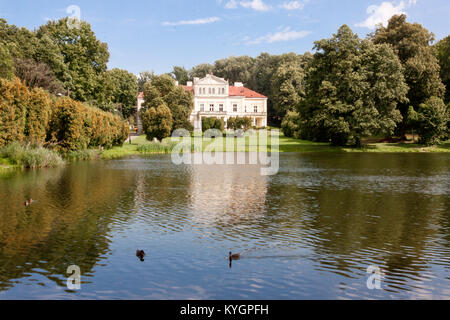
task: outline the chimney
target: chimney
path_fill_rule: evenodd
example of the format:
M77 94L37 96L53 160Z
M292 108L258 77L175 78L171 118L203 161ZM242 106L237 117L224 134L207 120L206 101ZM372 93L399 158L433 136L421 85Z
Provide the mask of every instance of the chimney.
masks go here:
M187 84L188 88L189 87L193 86L193 82L192 81L188 81Z
M243 87L243 83L241 82L235 82L234 86L237 87Z

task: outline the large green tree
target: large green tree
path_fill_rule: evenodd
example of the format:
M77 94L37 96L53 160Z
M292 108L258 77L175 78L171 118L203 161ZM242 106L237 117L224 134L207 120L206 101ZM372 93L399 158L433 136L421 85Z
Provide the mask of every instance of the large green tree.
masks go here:
M105 73L107 69L107 63L109 59L109 54L107 44L97 39L89 24L83 21L78 28L72 28L68 23L68 18L64 18L57 21L50 21L45 25L41 26L37 31L37 36L42 39L47 38L56 44L64 59L64 63L68 66L68 72L70 76L70 82L66 84L72 98L81 101L94 101L101 100L104 93L104 85ZM59 79L63 81L66 79Z
M446 88L446 92L445 99L446 103L450 103L450 36L448 36L438 42L435 46L435 52L440 64L440 72L441 78Z
M109 71L108 72L110 76L112 84L112 102L120 106L121 111L124 118L128 118L133 115L136 111L136 107L138 91L138 86L137 77L133 74L125 70L116 68Z
M189 78L188 71L183 67L178 66L174 66L171 75L174 79L178 81L180 85L186 85Z
M323 133L336 145L345 145L350 138L355 145L359 146L363 137L379 133L391 135L401 118L396 103L406 101L407 87L404 82L402 66L398 58L388 45L376 45L367 40L360 39L347 25L343 25L333 37L315 42L316 53L308 71L307 80L307 96L305 102L301 104L300 113L302 118L306 119L310 127L315 128L314 134L320 137Z
M152 140L156 137L160 142L165 138L169 137L172 131L173 121L171 111L164 103L157 107L152 107L144 112L142 116L143 124L143 128L148 140Z
M193 97L191 93L185 92L184 88L180 86L176 86L172 77L168 75L162 75L158 76L153 76L151 80L144 85L144 93L145 109L156 108L163 104L165 104L170 109L173 120L172 127L173 130L183 128L189 130L193 129L189 121L189 117L193 108Z
M398 56L404 68L403 74L409 89L407 97L408 101L400 102L399 107L403 117L402 125L399 128L399 132L402 136L406 133L408 120L408 110L411 105L416 111L421 104L433 96L443 98L445 89L440 78L440 67L437 59L430 44L434 39L434 35L421 25L417 23L408 23L406 20L406 15L394 15L390 20L387 27L379 26L371 37L374 44L389 44Z

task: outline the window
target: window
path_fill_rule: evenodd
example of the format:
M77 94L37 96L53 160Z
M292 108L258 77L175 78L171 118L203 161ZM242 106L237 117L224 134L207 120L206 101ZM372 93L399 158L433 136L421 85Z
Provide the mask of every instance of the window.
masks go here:
M210 111L214 111L214 104L210 104Z
M225 88L222 88L222 94L225 94Z
M238 112L238 105L237 104L233 104L233 112Z
M254 112L257 113L258 113L258 106L254 106Z
M215 88L212 88L212 93L214 96L215 92Z
M219 104L219 111L222 112L224 111L224 105L223 104Z
M209 88L208 93L211 95L212 90L213 89Z
M203 94L206 94L206 88L203 88Z
M205 105L204 104L200 104L200 111L203 112L205 111Z
M247 113L247 106L245 106L245 113Z

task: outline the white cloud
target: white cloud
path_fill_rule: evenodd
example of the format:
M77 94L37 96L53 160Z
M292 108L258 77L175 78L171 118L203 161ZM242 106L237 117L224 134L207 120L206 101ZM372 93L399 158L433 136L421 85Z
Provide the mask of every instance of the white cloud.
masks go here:
M264 4L262 0L254 0L250 1L242 1L241 0L240 5L245 8L250 8L257 11L268 11L271 7L268 5Z
M234 9L238 7L238 4L236 0L231 0L227 2L225 6L225 8L230 9Z
M286 10L292 11L295 10L302 10L306 4L310 0L304 0L302 1L294 1L286 2L280 5L280 7Z
M251 45L263 43L270 43L286 41L291 41L306 37L307 36L312 33L310 32L312 31L299 31L291 30L290 26L285 28L275 33L270 33L264 36L259 37L254 40L250 40L248 37L244 38L244 41L247 41L247 44Z
M197 25L208 24L216 22L221 20L220 18L216 17L208 17L210 18L205 18L193 20L184 20L176 22L163 22L162 25L165 26L170 26L189 25Z
M397 5L393 5L395 4L391 2L383 2L379 5L372 5L367 8L367 13L369 16L366 20L360 23L356 24L356 26L361 27L365 27L370 29L374 29L378 24L383 24L381 25L387 26L388 21L392 16L402 14L406 14L405 9L416 4L417 0L402 1Z

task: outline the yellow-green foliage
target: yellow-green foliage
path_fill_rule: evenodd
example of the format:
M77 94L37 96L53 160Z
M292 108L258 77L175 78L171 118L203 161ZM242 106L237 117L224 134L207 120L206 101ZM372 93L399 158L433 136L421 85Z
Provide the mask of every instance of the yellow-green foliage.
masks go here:
M88 130L85 126L85 107L81 103L66 97L58 99L54 107L53 114L50 126L51 138L51 142L56 145L56 149L63 152L85 149L89 145Z
M129 126L121 117L102 110L84 105L67 97L57 98L42 89L29 90L20 80L16 79L14 81L0 80L0 146L15 142L21 142L25 141L40 145L48 144L52 146L58 151L65 153L78 150L83 150L89 147L102 147L109 148L122 145L129 135Z
M26 140L32 143L36 143L42 145L46 142L47 132L49 123L51 116L53 103L49 96L47 92L41 89L35 88L29 92L30 97L26 115L26 119L25 130Z
M27 87L17 78L13 81L9 81L4 79L0 79L0 147L14 141L23 141L25 137L24 130L25 132L25 126L26 112L29 96Z

